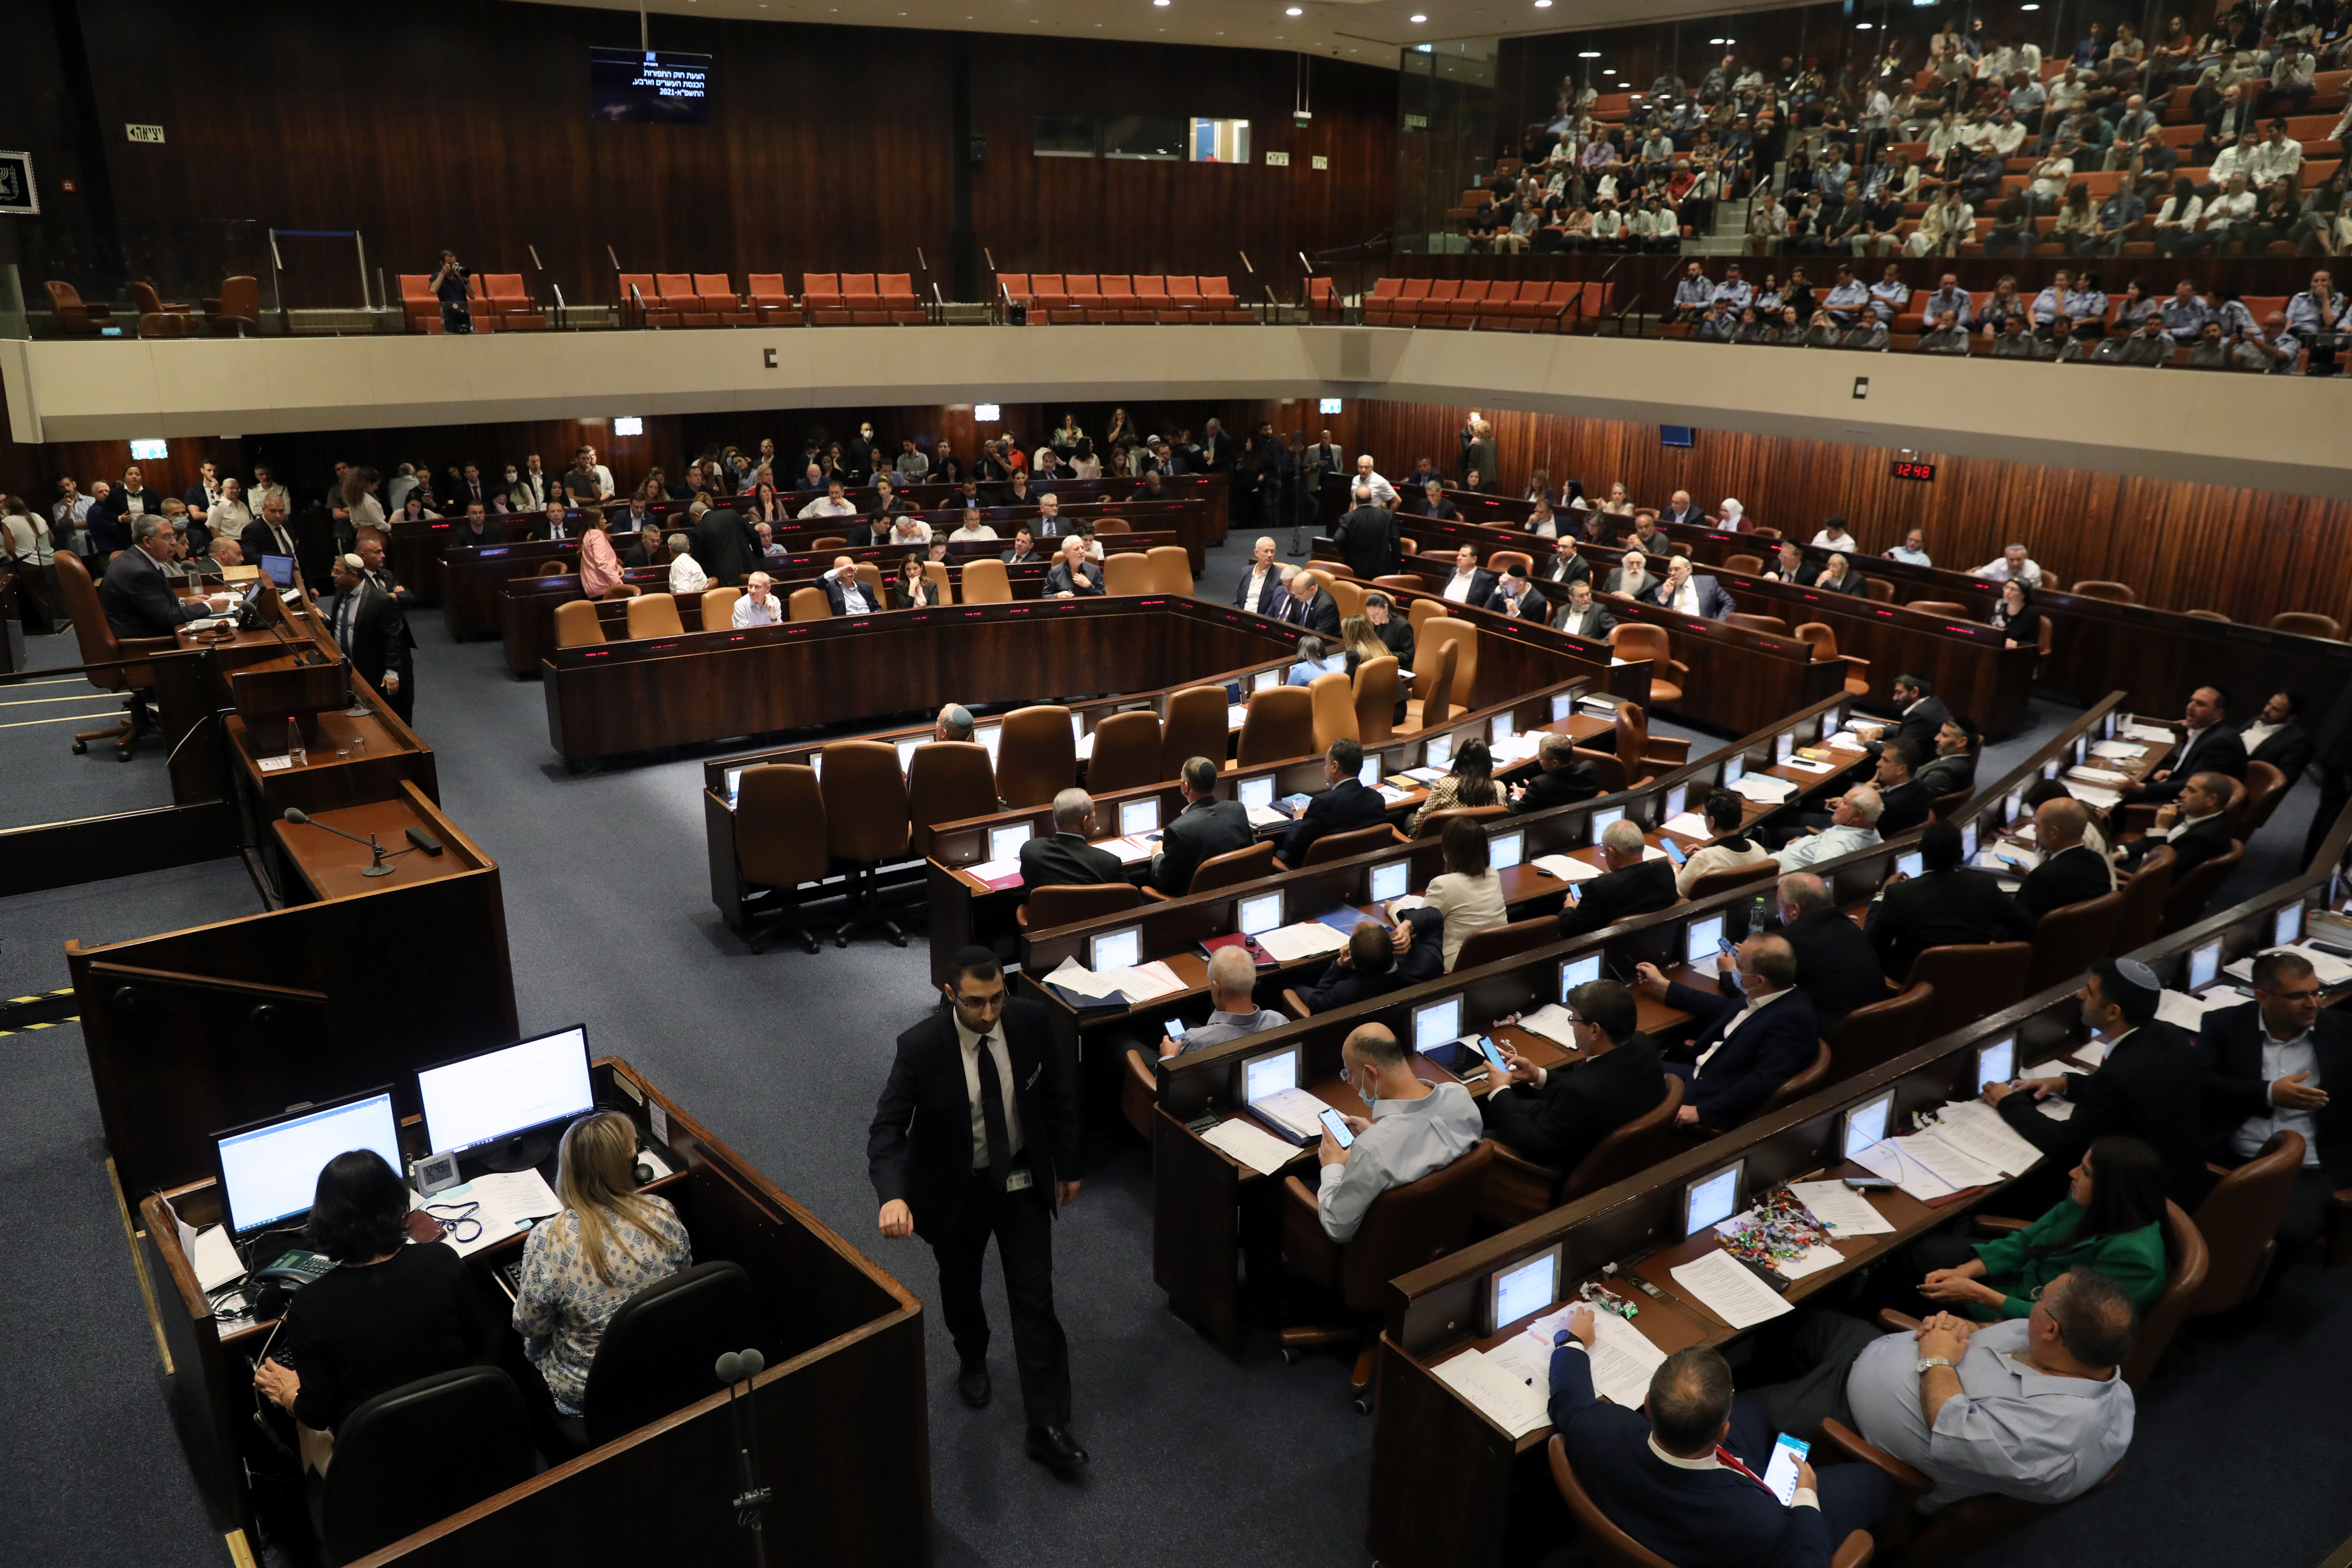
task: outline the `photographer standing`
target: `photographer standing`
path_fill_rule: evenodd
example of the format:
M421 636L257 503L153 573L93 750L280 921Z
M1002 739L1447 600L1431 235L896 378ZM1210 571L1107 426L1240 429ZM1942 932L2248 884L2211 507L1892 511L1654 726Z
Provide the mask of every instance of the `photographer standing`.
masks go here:
M431 283L431 289L439 300L444 332L465 335L471 331L468 295L468 271L458 263L453 252L446 249L441 254L441 264Z

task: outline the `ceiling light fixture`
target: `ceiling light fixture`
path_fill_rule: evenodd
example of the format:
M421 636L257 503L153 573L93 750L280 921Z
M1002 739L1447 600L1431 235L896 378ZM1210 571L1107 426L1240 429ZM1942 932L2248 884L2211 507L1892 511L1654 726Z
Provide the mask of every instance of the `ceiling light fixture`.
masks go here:
M1425 15L1414 14L1409 19L1412 24L1424 24L1428 19Z
M1592 59L1600 58L1600 51L1580 51L1579 58Z
M1303 8L1297 6L1286 7L1285 15L1290 16L1299 16L1303 15Z

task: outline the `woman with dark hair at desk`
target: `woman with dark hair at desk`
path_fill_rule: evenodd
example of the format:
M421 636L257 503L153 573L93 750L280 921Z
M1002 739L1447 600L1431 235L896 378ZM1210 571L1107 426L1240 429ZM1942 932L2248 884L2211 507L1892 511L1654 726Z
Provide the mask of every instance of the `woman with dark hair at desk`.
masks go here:
M569 1126L561 1143L556 1189L564 1211L530 1232L525 1246L512 1325L524 1336L524 1352L542 1376L559 1413L582 1415L587 1379L603 1332L621 1306L634 1294L692 1265L688 1235L667 1199L639 1194L635 1179L636 1135L634 1121L619 1112L601 1111L581 1118Z
M931 607L934 591L926 574L926 562L921 555L910 552L903 558L901 577L891 584L893 607L898 609L920 609Z
M1450 773L1436 781L1423 806L1414 816L1407 832L1418 835L1422 822L1432 813L1460 807L1478 807L1503 804L1502 793L1492 778L1490 749L1482 742L1474 740L1465 743L1455 754Z
M2042 619L2032 603L2032 591L2021 582L2011 579L2003 584L2001 601L1992 612L1990 623L2004 631L2006 648L2039 648Z
M268 1356L256 1367L255 1384L264 1395L293 1415L304 1467L323 1475L331 1458L334 1434L356 1408L379 1394L480 1360L488 1336L455 1249L442 1244L410 1245L405 1225L412 1200L406 1183L373 1150L337 1154L320 1173L308 1226L309 1242L336 1267L290 1297L281 1328L283 1361Z
M583 593L591 600L604 598L623 583L622 568L610 537L608 518L600 507L583 508L580 542L579 575Z

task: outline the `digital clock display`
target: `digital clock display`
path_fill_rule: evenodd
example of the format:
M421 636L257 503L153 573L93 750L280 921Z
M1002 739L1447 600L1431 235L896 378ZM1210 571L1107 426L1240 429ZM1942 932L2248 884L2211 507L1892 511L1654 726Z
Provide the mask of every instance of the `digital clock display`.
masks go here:
M1933 480L1936 475L1936 465L1930 462L1901 458L1897 458L1891 463L1891 477L1925 481Z

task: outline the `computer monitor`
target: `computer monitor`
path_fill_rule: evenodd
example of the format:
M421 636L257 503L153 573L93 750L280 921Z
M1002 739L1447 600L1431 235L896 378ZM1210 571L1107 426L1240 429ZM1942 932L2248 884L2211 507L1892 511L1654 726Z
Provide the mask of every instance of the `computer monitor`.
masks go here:
M1491 716L1489 723L1489 746L1499 747L1510 739L1515 732L1512 716L1507 712Z
M1033 836L1033 826L1025 822L988 829L988 858L992 863L1016 859L1022 847Z
M1676 785L1666 793L1658 820L1661 825L1683 815L1687 807L1689 786L1685 784Z
M992 767L997 761L1003 735L1001 724L975 728L972 739L982 746L989 754Z
M1893 1108L1894 1093L1891 1089L1876 1098L1852 1108L1844 1113L1841 1148L1844 1158L1853 1161L1860 1151L1885 1141Z
M2073 760L2075 764L2079 765L2085 762L2090 742L2088 734L2077 735L2073 747Z
M1779 733L1775 742L1775 761L1779 763L1786 763L1792 756L1795 749L1797 737L1794 729Z
M537 1163L552 1152L551 1140L540 1136L545 1129L585 1114L595 1109L584 1026L575 1026L419 1070L417 1079L428 1144L435 1152L460 1152L504 1143L493 1160L510 1170Z
M1270 669L1258 671L1254 675L1252 682L1252 691L1256 691L1267 689L1276 685L1283 679L1284 672L1278 669Z
M896 742L898 759L903 775L909 772L913 755L919 745L923 743L923 737L908 737Z
M821 782L822 771L824 760L822 751L808 752L807 763L810 767L815 779Z
M1160 828L1160 804L1157 796L1145 799L1123 802L1119 805L1119 830L1121 835L1131 837L1155 832Z
M1108 970L1132 968L1141 961L1140 943L1140 925L1098 934L1088 939L1088 968L1098 973Z
M2213 983L2221 968L2221 942L2217 939L2202 944L2192 950L2188 959L2184 989L2194 993Z
M725 770L724 782L727 799L730 808L735 806L740 797L740 779L747 769L739 767Z
M1728 789L1739 782L1744 776L1745 765L1745 754L1734 754L1725 761L1722 767L1721 783L1724 788Z
M1731 1216L1738 1210L1742 1162L1737 1162L1711 1174L1694 1180L1685 1189L1685 1236L1696 1235Z
M1924 872L1924 859L1922 852L1914 850L1898 855L1895 867L1896 871L1906 878L1919 878Z
M1579 986L1602 979L1602 955L1595 952L1563 961L1559 971L1559 1001L1565 1005L1571 992Z
M1487 1280L1486 1331L1490 1333L1546 1310L1559 1300L1560 1244L1556 1243L1532 1257L1496 1270Z
M1085 714L1073 712L1069 716L1074 746L1083 745L1086 737Z
M2024 791L2021 790L2009 795L2005 804L2005 816L2007 821L2013 823L2027 816L2024 805Z
M2111 709L2104 717L2102 727L2102 739L2114 739L2117 729L2120 716L2117 710Z
M1409 888L1409 861L1400 859L1375 865L1370 871L1370 892L1371 902L1384 904L1392 900L1405 896Z
M1242 1069L1244 1104L1266 1099L1284 1090L1299 1087L1300 1047L1292 1046L1244 1059Z
M1991 1084L2011 1082L2015 1077L2015 1037L2006 1035L1978 1047L1975 1079L1978 1093Z
M1275 779L1272 774L1242 780L1238 786L1238 800L1245 806L1271 807L1275 797Z
M1595 845L1601 844L1604 834L1608 828L1624 818L1624 808L1612 806L1594 811L1590 819L1591 842Z
M1382 776L1382 759L1378 753L1365 755L1359 771L1358 782L1366 788L1377 787Z
M1442 768L1449 766L1453 756L1453 740L1451 736L1440 736L1428 741L1424 747L1423 763L1425 766Z
M1726 918L1723 912L1717 912L1691 921L1685 928L1685 960L1694 965L1711 963L1717 955L1718 942L1724 937Z
M215 1134L215 1154L227 1224L232 1235L242 1237L306 1213L311 1208L320 1173L334 1156L357 1149L373 1150L396 1172L404 1169L389 1086L335 1100Z
M1462 997L1458 994L1416 1007L1412 1011L1412 1045L1415 1051L1423 1054L1459 1038L1462 1034L1461 1021Z
M1576 695L1572 692L1552 695L1549 703L1550 721L1557 723L1570 718L1573 714L1576 701Z
M1253 936L1279 927L1283 922L1283 894L1279 889L1240 900L1237 916L1237 929L1244 935Z
M2044 763L2042 769L2042 775L2046 780L2055 780L2059 775L2063 763L2063 759L2053 759Z
M1817 739L1825 744L1840 727L1841 721L1837 710L1832 710L1820 714L1817 733Z
M1977 854L1979 843L1979 824L1972 820L1962 825L1961 831L1963 861L1972 860Z
M2274 916L2272 946L2287 946L2296 942L2304 932L2305 905L2298 900L2278 910Z
M296 562L294 557L263 554L258 563L264 574L271 584L281 589L292 586Z
M1523 857L1525 834L1522 829L1493 836L1489 840L1490 868L1496 871L1519 865Z

